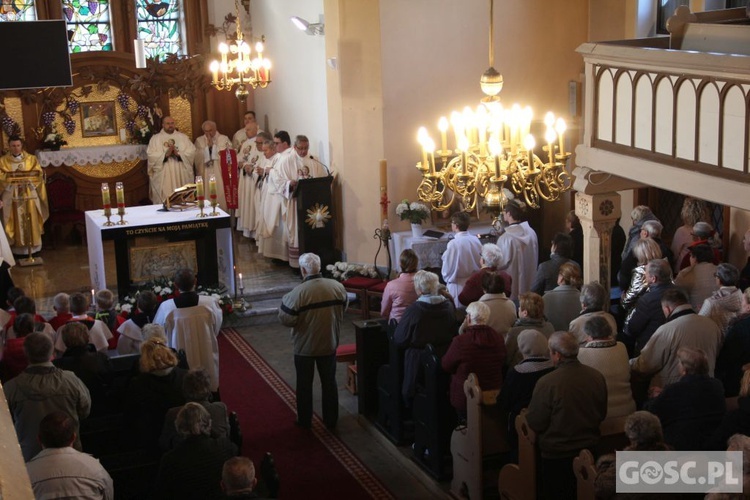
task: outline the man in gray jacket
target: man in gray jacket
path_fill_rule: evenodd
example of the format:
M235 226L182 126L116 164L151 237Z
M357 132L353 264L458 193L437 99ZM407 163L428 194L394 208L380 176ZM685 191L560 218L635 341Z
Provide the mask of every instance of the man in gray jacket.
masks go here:
M72 446L80 452L81 446L78 427L81 420L90 414L91 402L89 391L82 381L72 372L59 369L52 364L53 345L51 339L44 333L31 333L24 339L24 351L30 364L21 374L7 382L3 388L14 422L17 435L25 461L29 460L43 449L37 438L40 421L52 411L63 411L72 417L75 423L76 438Z
M321 383L322 393L322 412L325 425L331 430L335 428L338 418L338 389L335 375L336 365L336 350L339 344L340 330L344 311L347 305L347 294L342 284L332 279L323 278L320 273L320 257L311 253L305 253L299 259L303 282L283 297L279 313L279 320L283 325L292 327L292 338L294 346L296 377L297 415L296 425L306 429L311 426L313 400L312 386L316 364Z

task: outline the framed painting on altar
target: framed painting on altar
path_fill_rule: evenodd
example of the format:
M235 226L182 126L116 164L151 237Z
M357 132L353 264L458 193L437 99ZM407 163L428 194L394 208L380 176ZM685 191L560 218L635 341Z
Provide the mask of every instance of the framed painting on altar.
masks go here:
M81 129L83 138L92 137L113 136L117 134L115 101L99 101L95 102L80 102L81 122Z
M131 281L138 283L162 277L172 278L178 270L186 268L198 271L195 241L186 241L184 242L147 246L136 246L129 249Z

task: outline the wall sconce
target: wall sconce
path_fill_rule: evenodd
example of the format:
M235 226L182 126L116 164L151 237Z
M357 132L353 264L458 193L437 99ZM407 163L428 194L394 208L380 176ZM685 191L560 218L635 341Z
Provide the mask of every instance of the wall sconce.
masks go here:
M322 21L322 15L321 18L321 22L317 23L310 23L304 19L297 16L292 16L290 19L293 24L300 30L311 36L324 36L324 24Z

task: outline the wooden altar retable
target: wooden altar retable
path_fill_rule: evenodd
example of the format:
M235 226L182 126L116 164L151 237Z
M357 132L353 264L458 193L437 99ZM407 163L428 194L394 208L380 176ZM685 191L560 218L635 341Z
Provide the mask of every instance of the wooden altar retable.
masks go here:
M230 216L217 207L218 216L201 218L195 218L199 211L195 208L182 211L160 211L161 205L127 207L125 218L127 225L104 226L106 219L103 214L103 210L86 211L86 228L88 236L88 254L92 286L98 290L108 287L105 272L103 241L114 240L117 283L117 289L120 299L128 294L132 285L129 253L137 237L154 236L162 236L174 241L194 241L198 266L197 272L199 284L206 285L222 284L230 291L234 289L233 257L231 239ZM116 222L120 218L113 214L112 221ZM168 278L172 278L172 271L165 273Z

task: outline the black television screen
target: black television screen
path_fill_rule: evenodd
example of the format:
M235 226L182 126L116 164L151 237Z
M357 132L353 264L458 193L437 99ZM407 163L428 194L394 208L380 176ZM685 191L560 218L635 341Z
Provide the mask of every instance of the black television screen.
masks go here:
M0 45L3 55L4 67L0 74L0 89L9 90L17 89L72 86L72 78L66 24L65 20L50 20L46 21L32 21L0 22Z

